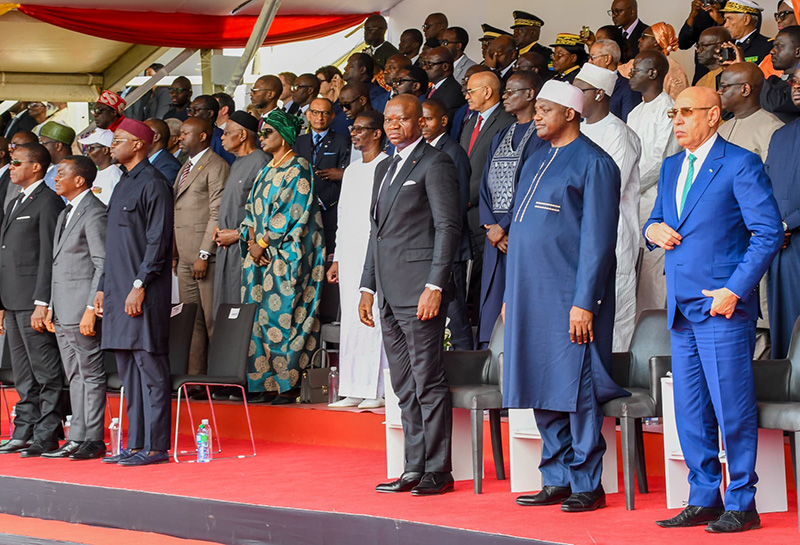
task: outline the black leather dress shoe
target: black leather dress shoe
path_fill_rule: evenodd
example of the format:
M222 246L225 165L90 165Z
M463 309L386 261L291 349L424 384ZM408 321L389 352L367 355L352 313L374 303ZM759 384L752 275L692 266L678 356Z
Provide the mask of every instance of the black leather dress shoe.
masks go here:
M376 486L376 492L391 493L408 492L418 485L423 476L423 472L405 472L399 479L389 482L380 484Z
M756 510L750 511L725 511L716 521L709 523L705 530L711 533L731 533L760 528L760 518Z
M723 514L725 508L719 507L706 507L689 505L680 513L674 517L669 519L656 521L657 525L666 528L690 527L704 525L716 520Z
M102 459L102 463L116 464L122 460L131 457L140 451L140 449L130 450L132 449L122 449L119 454L105 457Z
M28 442L26 440L12 439L0 446L0 454L16 453L24 449L28 446Z
M516 499L516 503L523 506L543 506L560 504L571 495L571 490L569 486L565 487L557 486L544 486L539 493L531 495L524 495L520 496Z
M117 465L122 466L134 467L158 464L169 462L169 456L167 451L152 451L146 452L142 450L132 456L119 461Z
M74 452L79 449L83 442L73 441L68 441L55 451L43 453L42 456L44 458L65 458L70 456Z
M418 485L411 490L411 495L418 496L426 496L443 494L454 490L454 481L452 473L426 472L423 476Z
M20 457L24 458L31 457L40 457L42 454L54 451L58 449L58 444L55 442L50 442L34 440L32 444L26 448L20 451Z
M69 456L69 460L89 460L104 457L107 451L105 443L102 441L85 441L79 449L78 449Z
M562 502L561 509L564 512L584 512L597 510L606 506L605 493L601 485L597 490L589 492L572 493L567 499Z

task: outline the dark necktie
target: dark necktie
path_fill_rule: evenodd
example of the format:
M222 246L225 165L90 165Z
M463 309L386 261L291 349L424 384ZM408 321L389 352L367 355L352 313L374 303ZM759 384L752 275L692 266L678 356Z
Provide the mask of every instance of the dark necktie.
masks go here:
M400 154L395 154L392 159L388 169L380 187L378 198L376 203L375 216L376 220L380 222L382 218L381 214L385 213L385 209L389 203L387 202L389 190L395 175L397 167L401 160Z
M69 219L70 219L70 214L73 208L71 204L67 204L64 210L64 220L61 226L59 236L59 241L62 237L64 232Z
M319 151L322 139L322 135L317 133L313 133L313 146L312 161L312 165L316 165L316 158Z
M10 218L13 213L18 205L21 204L25 197L25 194L21 192L18 197L10 202L6 214L6 216Z

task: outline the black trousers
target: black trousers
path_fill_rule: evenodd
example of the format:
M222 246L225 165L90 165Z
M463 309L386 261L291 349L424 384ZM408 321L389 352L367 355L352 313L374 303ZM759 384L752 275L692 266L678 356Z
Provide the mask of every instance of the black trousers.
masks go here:
M452 412L451 398L442 362L443 342L447 305L444 299L439 315L432 320L422 321L416 317L417 307L392 307L387 301L381 311L382 334L390 370L392 386L399 399L404 436L405 472L451 472Z
M15 311L7 310L5 319L11 364L16 389L20 398L16 406L16 416L14 424L14 439L54 442L61 433L62 409L61 400L64 383L62 366L55 336L50 332L39 333L31 327L32 310Z
M127 414L129 422L127 448L148 451L167 451L170 447L171 413L171 385L168 355L152 354L143 350L115 350L118 368L125 392Z
M467 308L466 295L467 262L463 261L458 261L453 263L453 273L456 292L452 302L448 305L447 315L450 320L448 328L451 333L451 341L454 349L459 350L475 350L472 326L469 319L469 313Z

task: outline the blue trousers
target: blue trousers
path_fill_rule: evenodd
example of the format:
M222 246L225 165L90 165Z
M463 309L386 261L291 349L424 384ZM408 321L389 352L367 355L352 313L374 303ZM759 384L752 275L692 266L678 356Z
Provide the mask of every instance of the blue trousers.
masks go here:
M542 440L542 458L539 466L545 486L570 486L573 493L596 491L600 487L602 472L602 459L606 449L606 444L602 434L603 414L595 395L588 346L581 373L576 412L563 412L535 409L534 414Z
M170 446L171 412L171 386L169 360L167 355L149 353L143 350L114 350L120 375L125 391L128 418L129 422L127 449L141 449L147 452L154 451L168 451Z
M755 486L757 479L755 468L757 441L757 409L752 368L752 359L755 343L756 322L737 318L711 317L699 323L689 321L677 310L671 334L672 362L677 430L689 473L690 492L689 505L711 507L721 506L720 488L722 472L719 460L718 429L721 430L731 481L726 491L724 505L727 510L748 511L755 509Z

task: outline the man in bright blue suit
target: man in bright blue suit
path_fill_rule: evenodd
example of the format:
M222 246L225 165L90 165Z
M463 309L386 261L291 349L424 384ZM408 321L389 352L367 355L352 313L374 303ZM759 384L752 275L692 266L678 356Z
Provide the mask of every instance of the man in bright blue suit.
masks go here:
M691 87L680 94L670 113L677 141L686 151L666 159L662 166L654 209L643 231L650 250L658 246L666 250L667 310L671 336L676 418L679 437L689 472L690 493L687 507L677 517L657 522L661 527L681 527L707 524L708 532L735 532L761 527L755 504L757 429L757 412L752 366L759 302L756 287L784 240L780 217L770 182L757 155L729 143L716 134L721 109L718 95L711 89ZM719 494L722 475L718 454L718 426L721 430L731 479L723 501Z

